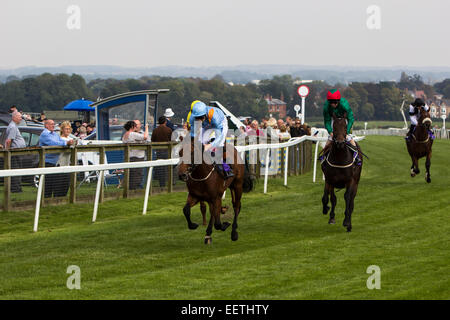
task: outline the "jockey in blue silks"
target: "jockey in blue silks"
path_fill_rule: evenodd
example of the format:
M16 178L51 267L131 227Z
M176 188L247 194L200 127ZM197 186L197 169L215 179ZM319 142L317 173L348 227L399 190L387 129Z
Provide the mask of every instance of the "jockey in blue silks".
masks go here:
M201 133L198 139L204 146L204 151L209 151L213 152L221 147L223 151L228 130L228 121L223 111L217 108L208 106L204 103L196 99L191 105L191 109L188 115L187 122L191 125L194 123L191 130L191 137L194 137L198 129L194 127L196 122L201 121L202 125ZM223 163L218 165L219 169L223 169L223 174L226 179L234 175L230 166L224 160ZM214 139L209 139L209 137L205 137L205 133L210 129L214 132Z

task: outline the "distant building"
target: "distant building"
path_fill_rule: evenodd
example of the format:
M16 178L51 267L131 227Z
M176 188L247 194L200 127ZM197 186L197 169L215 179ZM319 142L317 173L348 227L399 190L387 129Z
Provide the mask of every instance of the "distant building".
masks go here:
M268 112L271 113L275 113L275 112L279 114L279 118L285 118L287 113L286 108L286 102L283 101L279 99L273 99L271 95L266 95L265 99L268 105Z
M424 91L422 90L416 90L414 93L414 97L416 98L420 98L424 100L426 100L426 95Z
M430 108L430 114L432 118L441 118L444 114L447 118L450 114L450 99L441 99L443 100L438 100L434 101L429 104Z

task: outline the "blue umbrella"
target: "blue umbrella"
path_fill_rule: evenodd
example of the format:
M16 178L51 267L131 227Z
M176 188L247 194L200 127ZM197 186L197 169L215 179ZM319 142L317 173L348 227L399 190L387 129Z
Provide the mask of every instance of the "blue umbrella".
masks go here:
M79 99L71 102L64 107L64 110L79 111L95 111L95 108L88 106L93 103L92 101L81 99Z

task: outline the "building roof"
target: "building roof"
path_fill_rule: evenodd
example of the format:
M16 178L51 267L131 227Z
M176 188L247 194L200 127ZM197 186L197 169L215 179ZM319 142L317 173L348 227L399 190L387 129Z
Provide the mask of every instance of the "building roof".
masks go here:
M267 104L270 105L286 105L286 102L283 101L279 99L266 99Z

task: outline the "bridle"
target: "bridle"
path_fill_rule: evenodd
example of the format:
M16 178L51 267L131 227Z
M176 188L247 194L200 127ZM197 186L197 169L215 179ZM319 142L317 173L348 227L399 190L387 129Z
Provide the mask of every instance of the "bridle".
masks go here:
M195 178L191 175L194 171L199 165L200 164L191 164L188 168L186 172L187 177L193 181L198 182L206 181L211 175L215 169L215 167L213 166L209 173L203 178Z

